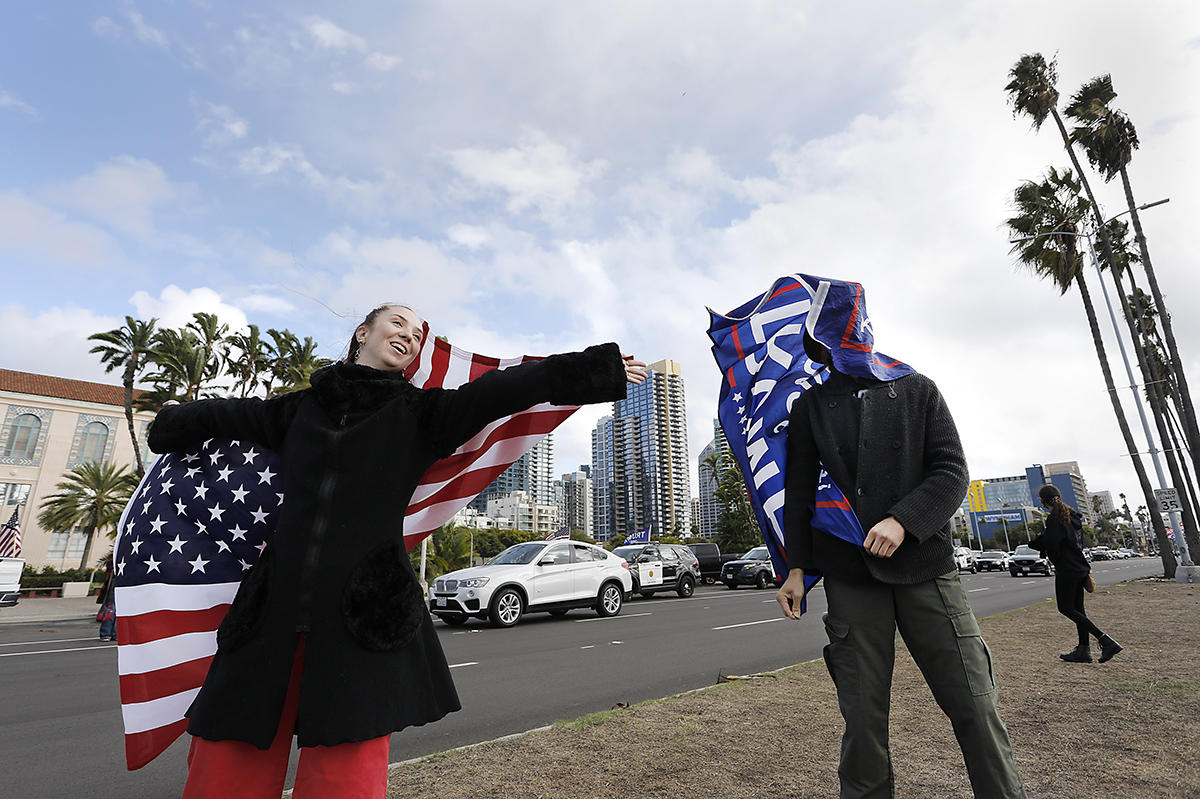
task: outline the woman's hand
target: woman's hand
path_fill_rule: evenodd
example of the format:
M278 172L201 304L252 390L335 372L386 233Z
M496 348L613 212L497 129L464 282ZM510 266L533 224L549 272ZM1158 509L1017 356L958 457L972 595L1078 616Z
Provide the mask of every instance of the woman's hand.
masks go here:
M648 375L645 363L634 359L634 356L630 355L622 354L627 382L639 385L645 381Z

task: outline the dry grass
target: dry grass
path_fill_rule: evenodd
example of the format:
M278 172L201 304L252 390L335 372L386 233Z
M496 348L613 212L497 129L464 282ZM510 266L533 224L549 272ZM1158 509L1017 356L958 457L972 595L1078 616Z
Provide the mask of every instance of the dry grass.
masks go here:
M391 771L390 797L538 797L603 799L607 797L827 797L837 795L836 771L841 725L834 690L823 664L817 660L753 682L732 682L696 692L590 716L525 736L440 755ZM1103 589L1088 598L1088 614L1127 649L1108 664L1064 664L1056 656L1073 645L1074 631L1049 602L982 620L1001 687L1001 708L1029 797L1200 797L1200 757L1196 752L1200 721L1200 591L1197 586L1140 580ZM951 730L907 652L898 645L890 732L898 797L970 797L965 770ZM795 719L801 712L813 719L804 727Z

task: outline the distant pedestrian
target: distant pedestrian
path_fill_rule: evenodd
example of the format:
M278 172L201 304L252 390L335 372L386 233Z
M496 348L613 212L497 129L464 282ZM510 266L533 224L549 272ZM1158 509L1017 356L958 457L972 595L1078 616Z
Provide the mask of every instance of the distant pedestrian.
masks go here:
M97 614L97 619L100 623L99 632L99 641L116 641L115 623L116 619L115 598L115 582L111 555L107 564L105 578L96 601L101 607Z
M1084 610L1085 587L1091 578L1091 568L1083 554L1081 545L1082 525L1081 514L1064 503L1058 488L1048 484L1039 489L1039 499L1049 512L1044 532L1029 542L1029 546L1042 552L1049 558L1056 571L1056 599L1059 612L1076 624L1079 645L1073 650L1059 656L1066 662L1092 662L1089 636L1096 637L1101 648L1099 662L1106 662L1124 649L1120 644L1100 630L1087 616Z

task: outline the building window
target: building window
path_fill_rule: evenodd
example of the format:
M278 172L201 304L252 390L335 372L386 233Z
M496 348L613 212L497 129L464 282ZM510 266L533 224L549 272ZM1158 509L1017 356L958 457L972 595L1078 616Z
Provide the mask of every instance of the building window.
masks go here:
M31 486L29 484L7 483L0 483L0 506L4 506L23 505L27 504ZM0 512L3 517L0 521L1 524L8 519L11 514L11 510L7 512Z
M86 537L81 528L77 527L69 531L52 531L46 555L46 559L78 559L82 557L86 541Z
M92 421L85 426L81 436L79 461L83 463L103 460L109 434L109 429L104 423L97 421Z
M4 456L25 459L33 459L40 433L41 421L35 414L23 413L15 417L9 432L4 451Z

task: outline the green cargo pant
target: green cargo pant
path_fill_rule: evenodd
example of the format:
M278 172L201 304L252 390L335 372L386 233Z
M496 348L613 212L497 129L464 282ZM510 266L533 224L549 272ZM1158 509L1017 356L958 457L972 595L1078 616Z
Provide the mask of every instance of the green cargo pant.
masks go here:
M859 584L825 578L828 611L823 618L830 643L824 650L825 660L836 687L840 709L846 723L839 769L842 799L892 797L894 782L888 742L888 720L897 628L943 712L949 717L963 755L975 797L1025 797L1011 750L1008 733L997 712L997 689L989 653L956 571L916 585Z

